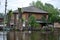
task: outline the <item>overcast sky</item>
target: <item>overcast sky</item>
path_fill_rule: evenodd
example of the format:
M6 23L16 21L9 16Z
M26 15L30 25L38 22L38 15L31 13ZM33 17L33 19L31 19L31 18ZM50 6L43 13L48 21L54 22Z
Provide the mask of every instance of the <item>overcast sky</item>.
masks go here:
M36 0L7 0L8 4L7 2L8 7L7 5L7 11L10 9L15 10L19 7L25 7L29 6L29 4L33 1L38 1ZM43 3L49 3L53 5L55 5L53 6L60 9L60 0L39 0ZM5 0L0 0L1 4L0 5L0 12L4 12L4 8Z

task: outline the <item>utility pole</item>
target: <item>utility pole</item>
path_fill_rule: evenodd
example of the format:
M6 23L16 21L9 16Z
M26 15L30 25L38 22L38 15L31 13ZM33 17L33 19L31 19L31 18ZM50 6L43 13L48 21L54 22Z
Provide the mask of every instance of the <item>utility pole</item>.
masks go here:
M4 17L4 21L3 25L4 23L3 32L3 40L5 40L5 32L4 27L5 29L5 24L7 12L7 0L5 0L5 13Z
M7 0L5 0L5 14L7 14L7 10L6 12L7 8Z
M1 4L1 0L0 1L0 6Z

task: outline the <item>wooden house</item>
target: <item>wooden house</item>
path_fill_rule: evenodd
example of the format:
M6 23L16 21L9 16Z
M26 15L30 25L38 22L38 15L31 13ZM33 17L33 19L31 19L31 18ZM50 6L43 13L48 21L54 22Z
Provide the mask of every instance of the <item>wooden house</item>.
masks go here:
M21 8L22 10L22 19L23 17L26 21L25 20L25 24L26 22L31 15L33 15L36 19L36 23L37 21L40 25L40 27L46 26L45 25L47 22L48 16L48 12L45 11L41 9L37 8L33 6L28 6L30 7L25 7ZM19 16L18 18L19 14L18 10L14 10L16 11L13 11L13 16L11 16L11 19L10 24L13 25L14 25L14 19L17 26L18 24L19 20L18 22ZM42 17L44 17L46 21L44 21L43 22Z

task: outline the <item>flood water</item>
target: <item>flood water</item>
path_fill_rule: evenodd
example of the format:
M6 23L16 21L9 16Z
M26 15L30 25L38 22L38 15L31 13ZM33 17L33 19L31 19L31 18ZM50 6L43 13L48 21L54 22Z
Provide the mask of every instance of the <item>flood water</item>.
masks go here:
M22 40L60 40L60 31L59 33L53 32L55 33L51 32L53 33L46 32L46 33L38 31L29 32L31 31L27 32L29 31L22 31L21 33L17 32L15 33L17 33L15 39L18 40L19 39L20 40L22 37ZM0 35L0 40L4 40L2 39L7 40L7 32L2 32L1 30ZM13 40L12 35L15 35L12 33L14 32L10 32L10 34L11 38L10 36L11 40ZM17 37L18 34L18 39ZM3 36L3 34L4 34L4 35ZM20 36L19 37L19 35L20 35ZM9 37L9 36L8 35L8 37ZM15 36L13 36L13 37L14 37Z
M7 37L6 39L7 35L6 37L7 32L2 32L1 30L0 35L0 40L4 40L3 39L7 40ZM3 34L4 34L4 35L3 36Z
M10 40L16 39L17 40L60 40L60 33L56 32L47 32L35 31L30 32L26 31L21 31L23 32L18 32L14 33L16 34L14 37L13 32L10 32L10 37L11 39ZM9 36L8 35L8 37L9 37ZM15 38L12 38L13 37Z

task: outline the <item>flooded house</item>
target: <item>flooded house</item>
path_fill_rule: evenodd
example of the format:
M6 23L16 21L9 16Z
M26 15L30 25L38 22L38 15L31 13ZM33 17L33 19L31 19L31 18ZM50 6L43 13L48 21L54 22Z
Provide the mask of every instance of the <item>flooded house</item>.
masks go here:
M4 24L3 25L4 19L4 18L3 14L0 14L0 30L3 30Z
M20 24L22 24L23 26L20 26L20 29L22 27L23 28L23 27L29 27L27 26L28 25L28 20L30 16L33 15L35 18L37 23L38 22L39 23L39 27L42 28L43 26L46 26L47 23L47 19L48 19L48 12L45 11L41 9L34 7L35 6L23 7L23 8L21 8L22 9L22 13L20 14L20 17L24 18L25 20L23 24L21 23ZM12 29L13 27L18 28L19 30L18 23L19 23L19 11L18 10L15 10L15 11L14 10L12 16L11 15L10 26ZM19 34L19 31L18 34L17 33L16 34L14 32L10 32L8 33L8 36L10 36L10 38L8 40L15 40L15 38L16 38L16 40L19 38L20 39L22 40L20 37L21 37L21 35L23 34L23 39L25 34L26 35L25 39L28 40L28 34L27 34L28 32L25 33L25 32L24 33L22 32L22 34ZM42 20L43 17L44 17L45 21ZM15 36L17 36L18 35L19 37L17 38ZM14 26L15 25L15 26ZM20 36L19 36L20 35Z
M28 22L28 18L32 15L35 17L36 21L37 22L41 25L39 26L42 27L47 23L48 16L48 12L44 11L44 10L37 8L33 6L28 6L30 7L25 7L21 8L22 10L22 18L24 18L26 23L27 20ZM18 10L14 10L16 11L13 11L13 16L11 18L11 23L9 24L13 25L14 23L14 17L17 17L15 18L16 22L16 26L18 24L19 14ZM46 21L45 22L41 19L44 17Z
M21 7L22 11L20 14L18 10L13 11L13 13L11 17L10 24L11 29L12 28L15 27L16 29L20 29L21 28L25 27L29 27L28 24L28 20L31 15L32 15L36 18L36 22L40 23L39 24L39 28L47 27L46 26L48 23L48 26L55 27L55 29L57 25L59 28L60 24L60 23L56 23L52 24L47 22L48 18L48 12L45 11L41 9L37 8L33 6L28 6L30 7L24 7L22 9ZM11 31L7 33L7 39L10 40L31 40L31 36L30 38L31 34L31 31L22 31L24 32L18 31ZM50 35L53 39L53 36L57 38L55 39L54 37L55 40L59 39L57 37L60 33L60 31L58 34L58 31L54 31L54 33L46 32L46 34L40 33L41 32L36 32L39 37L38 38L38 40L42 39L43 40L43 39L48 40L50 39L48 38ZM19 22L19 17L22 18L23 18L25 19L24 23L23 23L19 23L22 24L22 26L20 26L20 28L19 28L19 24L18 26ZM41 36L44 35L44 38ZM42 20L43 18L44 16L44 20ZM35 32L33 33L36 35ZM51 35L51 34L52 34L53 35ZM37 37L36 37L36 38L37 38Z

